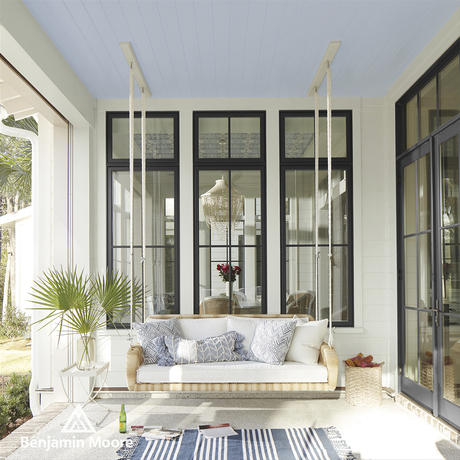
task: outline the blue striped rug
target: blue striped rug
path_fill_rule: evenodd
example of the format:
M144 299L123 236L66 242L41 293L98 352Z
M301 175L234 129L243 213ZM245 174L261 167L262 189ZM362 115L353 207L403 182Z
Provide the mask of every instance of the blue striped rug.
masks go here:
M338 431L334 427L324 428L261 429L247 429L235 430L237 435L221 438L206 439L196 430L185 430L183 435L175 441L155 440L148 441L141 437L133 438L129 448L125 445L117 452L121 460L302 460L306 459L325 460L350 460L355 459L350 449L342 439Z

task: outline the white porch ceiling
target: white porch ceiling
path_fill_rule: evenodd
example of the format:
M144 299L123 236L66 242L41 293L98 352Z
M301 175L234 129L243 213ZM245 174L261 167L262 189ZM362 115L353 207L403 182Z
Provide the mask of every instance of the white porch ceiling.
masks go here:
M154 98L289 97L305 96L330 41L340 40L342 44L331 66L333 79L333 95L341 97L383 97L392 84L460 6L460 0L156 0L22 0L94 97L100 99L128 98L128 67L119 43L127 40L131 43ZM319 93L325 95L325 81Z

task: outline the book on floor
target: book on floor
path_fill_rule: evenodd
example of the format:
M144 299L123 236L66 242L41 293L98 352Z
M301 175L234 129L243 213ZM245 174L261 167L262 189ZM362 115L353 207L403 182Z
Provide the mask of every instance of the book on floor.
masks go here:
M177 438L182 434L182 430L169 430L158 428L153 428L155 429L145 430L142 436L146 439L149 440L159 439L168 440L173 440Z
M198 429L201 434L207 438L211 438L231 436L237 434L229 424L230 423L222 423L224 424L208 425L200 425Z
M131 425L129 435L132 436L139 436L143 434L144 432L144 426L137 426Z

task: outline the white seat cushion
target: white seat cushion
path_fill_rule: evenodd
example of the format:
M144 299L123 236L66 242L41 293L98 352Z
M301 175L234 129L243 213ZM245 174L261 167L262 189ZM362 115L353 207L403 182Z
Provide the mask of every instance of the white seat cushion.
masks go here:
M178 365L171 367L162 367L155 364L141 365L137 372L137 383L260 383L302 383L307 382L316 383L327 382L327 369L321 364L304 364L296 362L286 362L281 366L257 362L242 361L242 362L208 363Z
M227 333L227 325L226 318L201 318L197 319L187 318L180 318L178 321L178 327L182 333L182 337L191 340L202 340L207 338L221 335Z

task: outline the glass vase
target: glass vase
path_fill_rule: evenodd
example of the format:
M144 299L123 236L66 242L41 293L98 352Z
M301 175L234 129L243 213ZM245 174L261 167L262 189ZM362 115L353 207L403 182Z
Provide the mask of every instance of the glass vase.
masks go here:
M95 338L86 336L83 336L77 339L77 358L76 365L79 370L92 370L95 366L95 354L96 350L95 343Z

